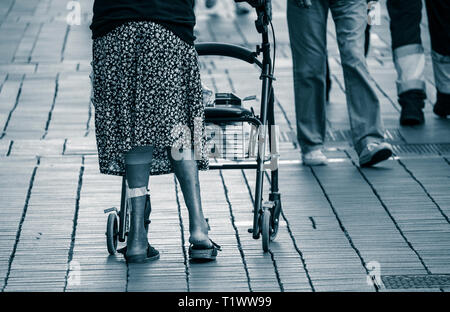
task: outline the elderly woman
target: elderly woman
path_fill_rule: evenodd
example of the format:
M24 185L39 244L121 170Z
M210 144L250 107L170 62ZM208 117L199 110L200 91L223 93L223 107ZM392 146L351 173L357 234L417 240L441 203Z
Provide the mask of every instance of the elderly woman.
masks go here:
M207 153L205 147L204 108L197 56L194 46L193 30L195 23L194 0L95 0L93 9L94 14L91 26L93 41L93 104L95 108L95 121L100 173L126 176L132 205L128 238L124 253L127 262L140 262L159 259L159 252L148 243L146 220L150 212L145 209L147 189L150 175L168 174L174 172L180 184L189 213L190 244L189 253L192 259L215 259L219 247L208 238L208 225L202 212L198 171L208 169Z

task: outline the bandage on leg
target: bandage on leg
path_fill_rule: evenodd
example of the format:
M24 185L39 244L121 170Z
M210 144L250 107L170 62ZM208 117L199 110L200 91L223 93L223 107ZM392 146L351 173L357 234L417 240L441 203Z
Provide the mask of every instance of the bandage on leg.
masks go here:
M146 196L145 200L144 219L144 224L146 232L148 231L148 226L151 222L149 218L150 218L151 211L150 194L149 190L145 187L135 188L131 189L127 187L127 197L132 208L134 202L136 206L136 200L132 201L131 199L134 198L143 197L141 196Z
M149 192L147 188L148 187L142 186L144 187L132 188L128 188L128 198L132 198L144 196L150 193Z

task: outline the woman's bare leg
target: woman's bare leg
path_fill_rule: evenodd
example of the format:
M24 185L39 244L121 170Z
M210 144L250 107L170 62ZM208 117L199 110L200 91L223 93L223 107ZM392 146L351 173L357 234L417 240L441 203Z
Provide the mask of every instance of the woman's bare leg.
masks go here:
M151 165L152 153L152 147L148 146L144 147L136 147L126 154L126 178L128 183L129 195L131 198L130 227L127 239L127 251L126 253L128 256L133 255L146 254L148 242L147 235L147 231L145 225L145 221L148 217L145 212L146 202L146 197Z
M203 214L201 203L200 187L197 164L193 156L193 150L185 151L185 155L179 160L175 160L171 155L171 150L169 149L168 153L176 176L179 182L189 214L189 225L190 235L189 242L200 247L211 247L212 245L208 235L208 225Z

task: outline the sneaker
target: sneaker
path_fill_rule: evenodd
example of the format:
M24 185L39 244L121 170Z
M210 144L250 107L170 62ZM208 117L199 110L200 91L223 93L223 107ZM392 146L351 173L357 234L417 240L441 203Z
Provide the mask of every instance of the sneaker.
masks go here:
M359 155L359 161L361 167L367 167L372 166L378 163L387 159L392 156L392 147L389 143L383 142L379 143L373 142L366 145L365 147Z
M250 11L248 7L243 3L235 3L235 8L237 16L238 15L245 15L249 13Z
M438 91L437 92L437 100L434 106L433 111L435 114L443 118L446 118L449 114L450 116L450 94L442 93Z
M205 7L209 9L213 8L216 5L217 1L218 0L205 0Z
M399 103L402 108L401 110L400 123L401 125L408 126L419 125L424 123L424 115L422 110L424 107L424 101L427 95L421 90L409 90L399 95Z
M320 149L316 149L302 154L302 157L303 165L308 166L315 166L326 165L328 161L327 158Z

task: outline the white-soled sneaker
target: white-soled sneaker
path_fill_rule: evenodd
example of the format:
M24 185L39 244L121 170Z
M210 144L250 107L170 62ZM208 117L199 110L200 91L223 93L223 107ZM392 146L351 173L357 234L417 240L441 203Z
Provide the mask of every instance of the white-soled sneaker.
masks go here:
M314 166L327 165L328 161L327 158L320 149L316 149L302 154L302 157L303 165L308 166Z
M383 142L378 143L374 142L366 145L359 155L359 161L361 167L367 167L372 166L378 163L387 159L392 156L392 147L389 143Z

